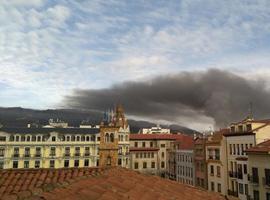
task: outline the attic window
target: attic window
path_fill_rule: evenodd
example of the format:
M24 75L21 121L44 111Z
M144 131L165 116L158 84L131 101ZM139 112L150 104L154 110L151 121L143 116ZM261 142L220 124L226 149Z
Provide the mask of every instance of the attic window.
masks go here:
M1 136L0 139L0 141L6 141L6 137L5 136Z

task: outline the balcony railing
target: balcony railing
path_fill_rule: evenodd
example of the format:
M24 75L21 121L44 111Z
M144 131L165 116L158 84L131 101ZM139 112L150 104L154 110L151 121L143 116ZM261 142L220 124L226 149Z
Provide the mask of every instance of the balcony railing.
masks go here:
M264 177L262 179L263 181L263 185L267 187L270 187L270 178L266 178Z
M26 158L29 158L31 156L29 155L31 154L28 153L24 154L25 159Z
M229 171L229 177L233 178L237 178L238 176L237 177L237 172Z
M35 154L35 157L41 157L41 155L42 154L39 153Z
M19 158L19 154L15 153L15 155L14 153L12 157L17 158Z
M238 193L236 191L228 190L228 195L238 197Z
M66 153L65 152L64 157L70 157L70 153Z
M249 182L253 183L254 184L259 184L259 177L258 176L254 176L248 175L248 178Z

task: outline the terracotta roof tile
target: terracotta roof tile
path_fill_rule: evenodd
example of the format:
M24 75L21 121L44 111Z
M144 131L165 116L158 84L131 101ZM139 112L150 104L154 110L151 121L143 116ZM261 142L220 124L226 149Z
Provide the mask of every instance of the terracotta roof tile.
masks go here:
M46 200L56 200L60 199L65 200L74 200L78 199L83 200L115 200L119 199L142 200L165 200L169 199L194 200L200 199L217 200L225 199L224 197L216 193L200 190L190 186L167 180L154 176L144 175L137 172L121 168L114 168L106 170L94 168L85 168L81 169L59 169L37 170L4 170L0 172L0 178L2 174L6 179L0 186L0 192L2 191L3 196L13 198L14 200L25 196L27 199ZM38 179L37 175L41 176L40 182L42 182L42 186L38 188L22 190L23 191L18 192L18 188L14 189L19 185L14 186L5 181L9 180L9 176L16 177L20 180L23 178L31 181L28 185L32 185L32 181L36 180ZM64 175L70 183L63 182L63 184L56 183L55 185L54 180L63 180ZM87 174L92 174L92 176L88 176ZM5 175L7 172L8 176ZM49 183L45 182L52 181Z
M253 147L246 150L247 153L264 153L268 154L270 151L270 140L268 140L266 141L261 143Z

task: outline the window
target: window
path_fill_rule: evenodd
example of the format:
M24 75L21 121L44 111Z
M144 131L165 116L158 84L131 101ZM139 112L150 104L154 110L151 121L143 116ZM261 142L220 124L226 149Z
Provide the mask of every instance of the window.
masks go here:
M76 141L80 141L80 136L76 136Z
M89 159L85 159L84 162L84 166L87 167L89 166Z
M90 141L90 137L88 136L86 136L86 141Z
M121 166L122 164L122 159L120 157L118 160L118 165Z
M251 124L247 124L246 126L247 132L251 131L252 129L252 128Z
M55 166L55 160L50 160L50 168L54 168Z
M161 158L164 158L164 154L165 155L163 151L161 156L163 157Z
M14 141L14 136L12 136L14 135L10 136L9 141Z
M151 168L155 168L155 162L151 162Z
M244 174L247 174L247 165L245 163L243 166Z
M237 144L237 155L240 155L240 151L239 144Z
M111 166L111 157L109 155L107 158L107 166Z
M134 165L134 169L138 169L139 167L138 162L135 162Z
M243 189L244 191L243 185L244 184L239 183L239 192L240 194L244 194L244 192Z
M75 160L74 163L74 167L79 167L79 160Z
M25 147L25 152L24 157L30 157L30 148L29 147Z
M136 147L138 147L138 142L135 142L134 145Z
M18 147L14 147L14 153L13 157L19 157L19 148Z
M41 136L38 136L37 139L38 142L42 141L41 140Z
M151 158L154 158L154 153L151 153Z
M16 169L18 168L18 161L13 161L13 168Z
M164 168L165 166L165 162L163 160L161 163L161 168Z
M80 147L75 147L75 156L80 156Z
M270 200L270 193L267 192L266 195L266 200Z
M0 141L5 142L6 141L6 137L4 136L0 136Z
M147 162L143 162L143 168L146 169L147 167Z
M210 165L210 173L213 177L214 173L214 166L212 165Z
M244 146L245 145L241 144L241 155L244 155Z
M270 169L265 169L265 185L270 186Z
M253 192L253 196L254 200L259 200L260 199L259 196L259 191L255 190Z
M150 142L150 147L153 147L153 142Z
M165 144L161 144L161 147L164 148L167 146Z
M215 191L215 187L214 182L211 182L211 191Z
M54 142L56 141L56 137L54 135L52 138L53 143Z
M69 167L69 160L65 160L64 163L64 167L67 168Z
M27 168L25 169L29 168L29 161L24 161L24 168Z
M110 135L110 142L114 142L114 134L112 132Z
M248 188L248 184L245 184L245 195L249 195Z
M218 186L218 192L221 193L221 184L219 182L217 186Z
M0 169L3 169L4 167L4 162L2 161L0 161Z
M35 162L35 168L40 168L40 162L41 161L37 160Z
M230 146L229 151L231 152L229 152L231 156L232 154L232 144L228 145Z
M5 149L1 147L0 150L0 157L4 157L5 151Z
M145 142L142 142L142 147L145 147Z
M50 150L50 156L55 156L56 154L56 148L55 147L51 147Z
M41 157L41 148L40 147L36 147L36 152L35 157Z
M233 154L236 155L236 151L235 144L233 144Z
M65 147L65 156L70 156L70 147Z
M85 147L85 156L90 156L90 147Z
M252 171L252 182L257 183L259 182L258 173L258 168L254 168L253 166Z
M221 175L220 170L220 166L217 166L217 176L220 177Z

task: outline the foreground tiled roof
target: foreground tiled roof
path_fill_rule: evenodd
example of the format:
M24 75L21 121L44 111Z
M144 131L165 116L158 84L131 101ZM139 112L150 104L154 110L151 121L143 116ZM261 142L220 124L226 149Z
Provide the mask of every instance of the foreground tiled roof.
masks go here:
M0 179L5 182L5 186L4 192L2 191L0 198L5 199L23 199L23 198L35 200L90 200L115 200L119 199L142 200L194 200L204 199L211 200L220 200L225 198L219 194L197 189L193 187L168 180L163 179L156 176L144 175L130 170L119 168L114 168L102 171L95 169L70 169L65 171L61 169L55 170L44 170L20 171L20 173L13 171L3 172L7 175ZM3 188L3 183L1 183L1 188ZM62 173L66 175L58 175ZM33 187L29 187L33 184Z
M253 147L246 150L247 153L258 153L269 154L270 150L270 140L268 140L266 141L261 143Z

